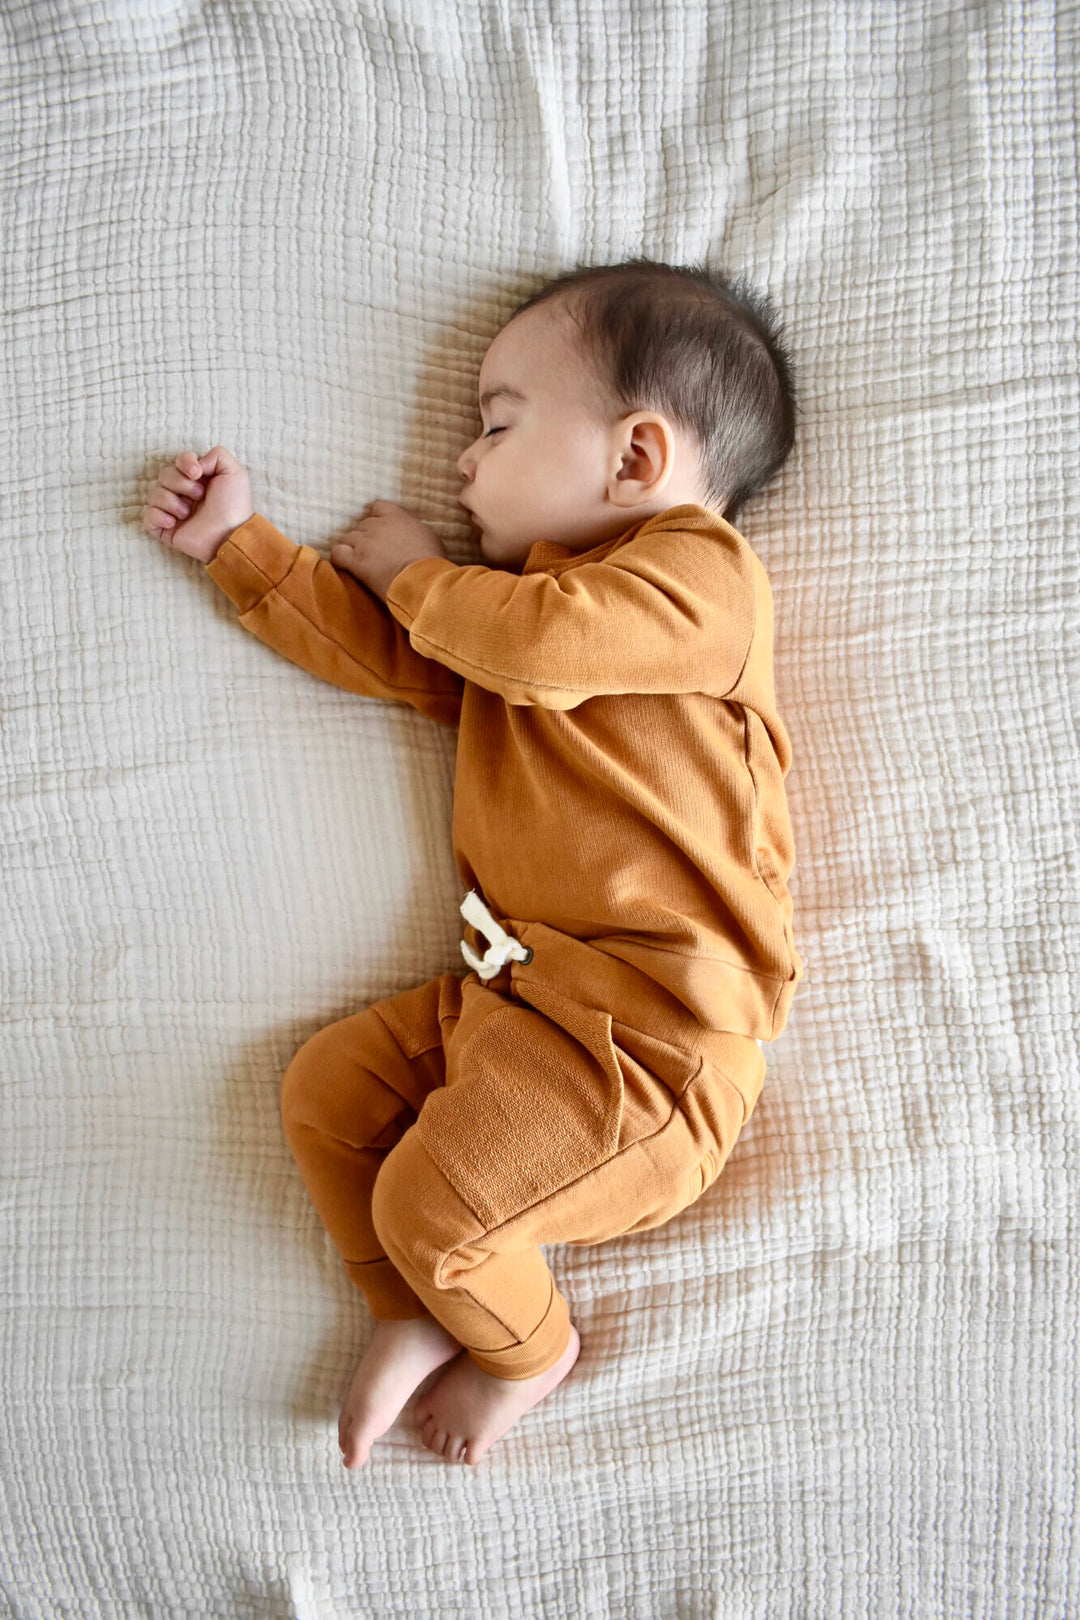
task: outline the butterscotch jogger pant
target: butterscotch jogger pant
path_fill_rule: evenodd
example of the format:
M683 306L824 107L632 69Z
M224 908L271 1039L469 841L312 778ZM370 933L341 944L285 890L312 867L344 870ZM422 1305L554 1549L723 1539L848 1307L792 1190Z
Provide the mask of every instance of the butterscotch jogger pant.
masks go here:
M485 984L476 975L446 974L331 1024L302 1045L282 1078L282 1114L286 1137L319 1215L376 1319L437 1318L488 1374L512 1380L534 1376L557 1362L569 1340L569 1313L539 1247L551 1243L592 1244L664 1223L698 1198L718 1174L759 1094L766 1065L758 1041L675 1016L667 993L652 1006L641 976L610 958L603 1007L595 984L581 1001L516 961Z

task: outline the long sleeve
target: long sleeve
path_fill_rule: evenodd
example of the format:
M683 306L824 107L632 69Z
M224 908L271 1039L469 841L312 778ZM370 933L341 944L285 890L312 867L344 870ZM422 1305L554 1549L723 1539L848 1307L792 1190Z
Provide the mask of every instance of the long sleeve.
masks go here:
M562 571L513 573L481 566L457 566L442 558L423 558L404 567L390 584L386 601L395 618L408 628L412 648L512 703L566 710L600 694L700 692L723 696L736 686L754 631L756 605L752 554L738 533L712 516L698 527L661 530L648 526L604 560L578 562Z
M410 703L421 712L447 725L458 724L464 683L458 674L414 649L404 631L382 602L357 580L318 555L312 547L294 545L260 514L255 514L223 543L205 571L240 611L240 624L264 643L319 678L352 693Z

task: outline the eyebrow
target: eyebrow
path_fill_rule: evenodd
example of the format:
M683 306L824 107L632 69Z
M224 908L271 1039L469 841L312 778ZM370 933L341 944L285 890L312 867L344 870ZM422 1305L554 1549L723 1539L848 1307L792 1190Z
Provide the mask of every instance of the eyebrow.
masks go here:
M521 403L526 403L525 396L517 390L507 385L500 385L486 391L481 397L480 404L482 409L486 407L494 397L503 397Z

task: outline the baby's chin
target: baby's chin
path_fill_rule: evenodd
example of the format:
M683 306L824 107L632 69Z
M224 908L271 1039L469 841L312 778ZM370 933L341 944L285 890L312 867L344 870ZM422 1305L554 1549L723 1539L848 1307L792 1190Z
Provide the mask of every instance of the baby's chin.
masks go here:
M483 532L480 542L481 556L485 565L495 569L517 573L521 571L525 559L520 553L520 548L502 547L490 536Z

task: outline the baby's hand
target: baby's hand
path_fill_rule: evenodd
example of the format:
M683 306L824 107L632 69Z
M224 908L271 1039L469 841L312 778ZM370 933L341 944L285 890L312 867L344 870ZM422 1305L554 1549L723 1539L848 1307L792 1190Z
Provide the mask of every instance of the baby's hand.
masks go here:
M211 561L228 535L253 515L249 476L245 468L223 447L218 445L199 458L193 452L184 452L163 468L142 512L142 528L163 544L205 564Z
M411 562L429 556L446 557L446 551L440 538L430 527L396 502L378 500L372 503L370 514L331 548L330 562L338 568L351 573L377 596L385 600L387 591L397 573Z

